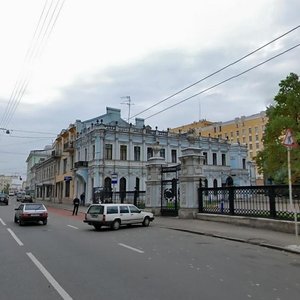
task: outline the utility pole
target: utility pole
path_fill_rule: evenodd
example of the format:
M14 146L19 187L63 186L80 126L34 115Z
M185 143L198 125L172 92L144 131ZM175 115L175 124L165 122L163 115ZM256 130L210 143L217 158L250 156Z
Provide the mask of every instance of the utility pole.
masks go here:
M124 96L120 98L123 99L127 99L127 101L121 103L121 104L125 104L128 105L128 118L127 120L128 124L130 120L131 106L132 105L134 104L131 103L131 99L130 96Z

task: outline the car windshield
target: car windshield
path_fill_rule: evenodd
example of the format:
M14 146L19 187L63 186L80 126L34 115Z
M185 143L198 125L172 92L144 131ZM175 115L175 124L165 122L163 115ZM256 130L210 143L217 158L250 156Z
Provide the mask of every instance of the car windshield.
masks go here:
M103 214L103 211L104 207L102 206L91 206L88 211L89 214Z
M45 210L44 206L42 205L44 204L28 204L27 206L26 204L24 210Z

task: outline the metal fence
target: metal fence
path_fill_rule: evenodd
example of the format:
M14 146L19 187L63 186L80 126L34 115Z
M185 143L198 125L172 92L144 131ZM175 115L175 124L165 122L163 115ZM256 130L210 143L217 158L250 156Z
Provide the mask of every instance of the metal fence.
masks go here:
M146 196L145 191L134 191L116 192L110 191L112 192L103 191L98 195L94 197L94 203L101 203L99 202L106 203L124 203L133 204L140 208L144 208L145 206Z
M203 213L224 214L229 215L246 216L267 218L289 220L294 220L294 207L297 214L297 219L300 220L300 185L294 185L292 188L292 205L290 204L289 195L289 187L285 185L270 185L268 186L255 186L233 187L211 188L199 188L199 212Z

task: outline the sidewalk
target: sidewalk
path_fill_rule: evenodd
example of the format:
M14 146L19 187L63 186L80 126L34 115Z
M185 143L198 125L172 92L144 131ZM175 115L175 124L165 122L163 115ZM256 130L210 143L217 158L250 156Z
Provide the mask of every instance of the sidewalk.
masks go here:
M167 217L155 216L154 224L159 227L177 230L208 236L251 244L294 253L300 254L300 236L296 242L296 234L292 234L275 231L230 224L222 222L205 221L196 219L180 219L177 217ZM45 201L43 203L48 206L59 208L72 211L74 206L70 204L62 204ZM79 212L86 213L87 207L79 206Z

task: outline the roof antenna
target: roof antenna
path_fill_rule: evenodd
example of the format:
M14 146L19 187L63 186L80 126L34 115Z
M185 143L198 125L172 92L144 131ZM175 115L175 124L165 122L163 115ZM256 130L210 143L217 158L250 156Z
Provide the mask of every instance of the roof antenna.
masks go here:
M121 103L121 104L125 104L128 105L128 117L127 121L129 124L130 118L131 109L131 105L135 105L132 103L131 104L131 100L130 96L122 96L121 99L126 99L126 101Z

